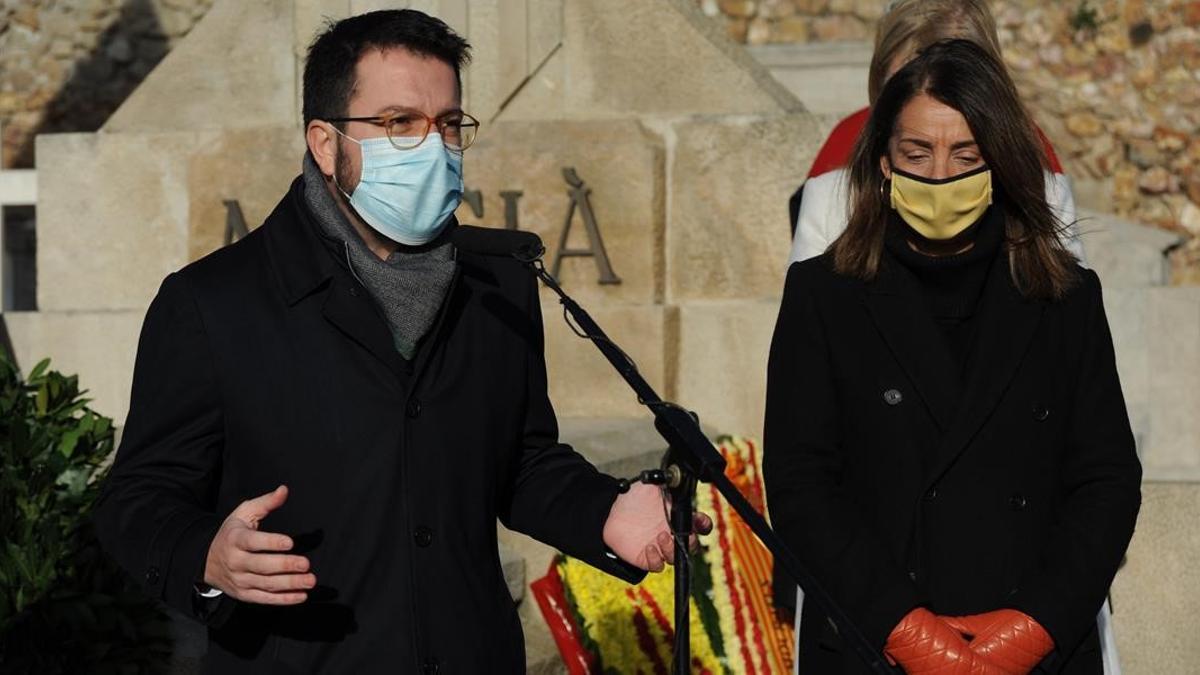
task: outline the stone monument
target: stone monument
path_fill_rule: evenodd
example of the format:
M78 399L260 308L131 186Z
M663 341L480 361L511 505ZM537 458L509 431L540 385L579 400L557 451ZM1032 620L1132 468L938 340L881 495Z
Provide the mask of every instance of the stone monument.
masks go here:
M700 13L692 0L272 0L220 0L97 133L42 135L37 142L38 312L4 315L17 356L23 366L50 355L60 369L78 373L102 413L124 420L139 326L163 276L225 244L233 226L259 224L299 172L303 149L299 80L305 48L324 21L383 7L410 6L439 15L473 42L475 62L464 75L464 107L484 123L478 140L465 157L470 198L458 212L463 222L530 230L543 236L551 265L559 248L598 250L598 232L609 270L597 256L565 257L559 269L562 283L633 358L659 393L698 412L705 427L722 433L761 434L767 354L790 246L786 198L801 183L827 126ZM1200 520L1200 384L1200 303L1184 288L1109 294L1109 304L1148 476L1156 466L1180 468L1192 481L1148 486L1146 507L1127 571L1118 577L1116 625L1125 655L1141 664L1163 663L1138 644L1152 632L1196 662L1195 649L1175 627L1192 625L1182 612L1197 602L1196 572L1183 563L1200 555L1195 529L1177 529ZM610 467L634 468L662 449L643 410L592 345L572 334L550 294L543 295L551 392L567 438ZM552 644L529 602L523 606L532 670L554 663ZM540 575L551 553L531 540L507 533L503 539ZM1159 329L1165 312L1194 312L1194 323L1172 333ZM1167 339L1172 349L1188 363L1160 364L1155 346ZM1171 412L1154 418L1159 401ZM1160 379L1158 366L1177 375ZM570 216L570 237L560 242Z

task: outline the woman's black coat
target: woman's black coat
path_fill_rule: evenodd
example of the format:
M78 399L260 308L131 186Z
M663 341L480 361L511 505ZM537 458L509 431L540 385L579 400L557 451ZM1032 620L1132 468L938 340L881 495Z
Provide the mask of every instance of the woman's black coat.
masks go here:
M789 546L879 649L906 612L921 604L940 614L973 614L1011 606L1030 615L1049 631L1058 648L1040 665L1048 671L1101 673L1095 618L1129 542L1140 505L1140 467L1119 382L1097 275L1080 268L1078 285L1060 302L1024 300L1013 285L1003 253L994 262L977 310L974 343L962 378L923 302L915 278L886 252L879 276L869 283L835 274L829 254L791 265L770 353L764 447L764 473L772 522ZM798 656L802 673L859 672L865 670L815 603L805 600Z
M600 534L618 486L557 439L556 421L547 393L537 282L512 256L474 254L468 245L473 232L492 242L503 233L460 228L456 235L459 271L436 322L412 364L401 360L381 315L346 266L340 249L318 236L298 180L264 225L246 238L168 277L148 311L138 351L130 411L121 446L95 516L102 543L150 594L211 625L206 671L219 673L524 672L522 629L498 562L496 522L500 521L610 571L638 576L606 553ZM310 561L319 585L304 605L282 607L199 601L192 584L202 578L206 551L221 521L239 503L282 485L291 488L286 505L266 518L262 529L290 534Z

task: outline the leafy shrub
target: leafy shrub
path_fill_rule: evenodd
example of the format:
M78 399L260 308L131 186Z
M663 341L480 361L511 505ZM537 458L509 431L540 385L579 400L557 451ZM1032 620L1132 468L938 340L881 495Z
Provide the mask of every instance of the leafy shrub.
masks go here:
M49 370L49 359L38 364L26 379L0 348L0 535L0 671L48 673L135 673L165 670L172 650L165 614L129 584L122 572L101 552L89 519L114 443L113 421L91 410L75 377Z

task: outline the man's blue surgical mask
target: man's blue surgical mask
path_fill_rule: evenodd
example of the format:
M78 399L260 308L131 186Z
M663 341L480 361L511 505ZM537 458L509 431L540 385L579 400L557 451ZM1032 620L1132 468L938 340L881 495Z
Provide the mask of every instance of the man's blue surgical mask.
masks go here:
M358 140L341 133L348 139L360 145L362 158L361 179L351 195L339 188L362 219L375 230L389 239L408 246L424 245L436 239L444 229L460 203L463 191L462 154L447 148L439 134L431 133L416 148L401 151L386 137Z

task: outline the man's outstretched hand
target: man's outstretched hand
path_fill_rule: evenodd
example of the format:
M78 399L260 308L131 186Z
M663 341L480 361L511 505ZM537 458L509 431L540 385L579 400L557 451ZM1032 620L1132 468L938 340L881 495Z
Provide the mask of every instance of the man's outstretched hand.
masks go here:
M658 486L635 482L626 493L618 494L603 528L603 542L621 559L644 570L659 572L674 561L674 544L667 518L662 492ZM689 549L693 551L698 547L697 534L708 534L712 528L712 520L704 513L695 513L693 520L693 531L689 538Z
M270 513L284 504L288 495L287 486L280 486L274 491L243 502L226 518L210 545L205 566L204 583L244 602L274 605L293 605L306 601L307 591L316 585L315 575L309 572L309 562L306 557L284 554L293 548L293 540L285 535L258 531L259 523Z

